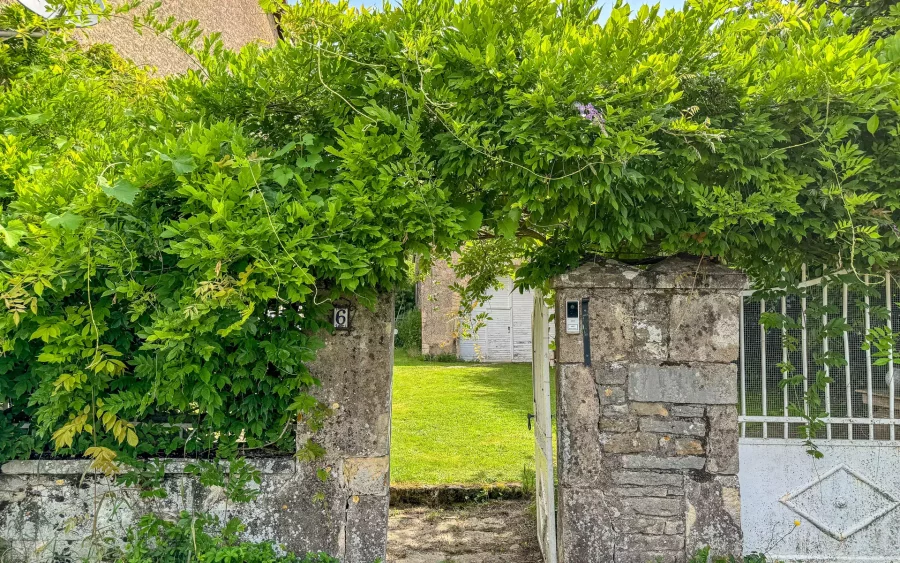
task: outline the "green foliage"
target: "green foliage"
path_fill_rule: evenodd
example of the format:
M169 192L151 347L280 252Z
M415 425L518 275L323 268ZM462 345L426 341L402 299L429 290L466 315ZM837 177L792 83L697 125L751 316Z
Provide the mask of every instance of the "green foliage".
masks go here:
M6 457L52 444L62 454L90 454L109 469L116 456L201 451L244 435L247 447L292 447L291 426L299 414L324 411L307 393L317 382L308 372L331 299L352 293L368 304L377 292L405 283L411 258L456 250L465 240L491 240L471 245L472 298L518 262L519 285L538 286L591 255L628 257L689 252L743 268L763 284L793 276L805 262L814 270L895 268L900 244L898 69L900 42L882 12L874 30L815 2L692 0L680 12L616 6L602 26L592 0L553 2L417 0L376 12L308 0L285 7L280 21L287 38L268 50L253 44L234 54L192 23L158 19L154 9L135 20L143 31L166 34L196 61L198 69L163 81L134 68L105 48L80 49L65 29L35 40L26 33L0 45L0 116L6 125L0 140L0 294L7 312L0 321L0 401L13 403L0 431L19 438L0 452ZM7 8L3 16L26 32L40 25L20 8ZM194 427L186 437L161 421Z
M0 226L2 234L0 293L8 313L0 319L0 402L11 402L10 414L0 418L4 456L22 456L51 444L59 454L93 456L96 466L113 473L116 460L151 455L205 451L243 437L242 448L274 447L294 451L293 423L300 417L314 423L323 409L307 392L317 382L305 365L315 357L331 299L353 293L364 304L406 278L406 256L429 249L442 237L449 241L463 237L463 211L446 203L446 191L432 185L401 190L396 178L410 186L420 183L421 138L414 125L399 121L378 129L350 123L345 131L319 120L323 114L289 113L290 132L234 111L215 116L221 98L231 96L225 82L248 76L225 67L234 54L219 52L215 38L204 43L198 59L208 63L216 52L221 66L165 81L147 75L103 48L84 50L62 33L38 39L24 38L5 42L17 74L0 94L0 115L6 123L0 167ZM186 47L198 37L195 27L156 21L151 11L141 25L171 35ZM248 47L242 57L269 59Z
M347 11L310 1L288 9L282 21L297 47L291 52L322 72L324 94L343 112L376 124L390 117L421 114L420 124L437 179L465 194L476 210L469 217L488 236L535 238L519 275L532 286L579 262L587 253L626 256L683 252L711 256L770 280L805 263L859 267L894 264L898 241L891 228L896 219L897 91L896 59L887 40L870 41L869 29L851 30L851 18L810 3L699 1L663 15L647 6L632 14L626 6L616 7L601 27L591 1L569 1L561 5L487 0L457 3L415 2L387 14Z
M413 350L417 352L421 351L422 341L422 328L421 311L418 309L412 309L396 319L396 324L395 347L406 350Z
M222 527L217 517L181 512L173 522L152 514L142 517L135 527L130 530L130 537L122 555L114 560L118 563L183 563L187 561L197 561L201 563L340 563L337 559L324 554L308 554L302 557L291 554L279 555L274 545L268 542L259 543L242 541L237 538L243 527L238 520L231 520Z
M732 556L723 557L711 556L711 548L706 547L697 551L688 563L765 563L768 561L764 554L753 554L737 559Z

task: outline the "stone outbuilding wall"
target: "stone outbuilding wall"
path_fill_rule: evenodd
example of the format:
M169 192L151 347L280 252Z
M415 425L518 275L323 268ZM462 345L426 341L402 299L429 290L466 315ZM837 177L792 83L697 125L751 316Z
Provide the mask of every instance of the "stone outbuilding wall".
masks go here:
M187 460L168 460L164 487L168 493L167 499L141 499L138 490L121 487L89 470L87 461L15 461L0 466L0 563L80 560L77 556L97 553L98 545L90 543L94 526L98 526L96 537L122 542L129 526L150 511L174 518L181 510L214 513L223 520L238 516L248 527L245 538L256 541L273 541L295 552L324 551L341 559L342 563L369 563L385 557L388 513L391 388L393 356L393 298L383 295L374 311L351 304L350 329L325 336L326 344L309 370L323 382L317 395L334 410L322 429L311 436L327 450L324 457L312 463L297 461L293 456L250 460L261 472L260 496L250 504L227 504L220 489L201 486L183 470ZM329 476L323 482L316 473L321 468ZM298 442L304 445L310 436L299 435Z
M458 315L461 303L459 294L451 290L451 286L459 281L450 263L444 260L435 260L427 276L418 286L418 301L422 319L422 354L427 355L458 354ZM455 253L453 259L457 258Z
M695 549L710 545L715 553L741 555L740 496L738 480L738 424L737 419L740 292L746 286L746 276L699 259L671 258L643 270L612 261L588 264L556 279L559 511L557 515L561 563L635 563L684 561ZM589 334L565 334L566 301L589 299ZM586 366L585 339L588 343L590 360Z

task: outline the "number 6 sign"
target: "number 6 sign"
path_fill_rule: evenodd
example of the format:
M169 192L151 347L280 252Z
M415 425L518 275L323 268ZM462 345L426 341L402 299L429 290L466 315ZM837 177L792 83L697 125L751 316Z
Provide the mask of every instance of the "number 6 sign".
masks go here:
M335 329L342 330L349 330L349 306L335 306L333 316L333 324Z

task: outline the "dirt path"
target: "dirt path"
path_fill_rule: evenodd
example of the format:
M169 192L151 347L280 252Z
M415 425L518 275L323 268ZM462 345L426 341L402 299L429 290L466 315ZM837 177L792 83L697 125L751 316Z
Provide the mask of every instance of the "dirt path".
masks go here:
M388 563L540 563L541 559L530 502L521 500L503 500L436 509L425 507L415 507L391 510L388 543Z

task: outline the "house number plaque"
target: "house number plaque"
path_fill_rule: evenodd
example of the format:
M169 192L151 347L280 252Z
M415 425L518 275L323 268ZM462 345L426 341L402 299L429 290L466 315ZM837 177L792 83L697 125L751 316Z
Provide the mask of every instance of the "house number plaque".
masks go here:
M333 324L335 329L342 330L349 330L349 306L343 305L339 305L334 307L333 316Z

